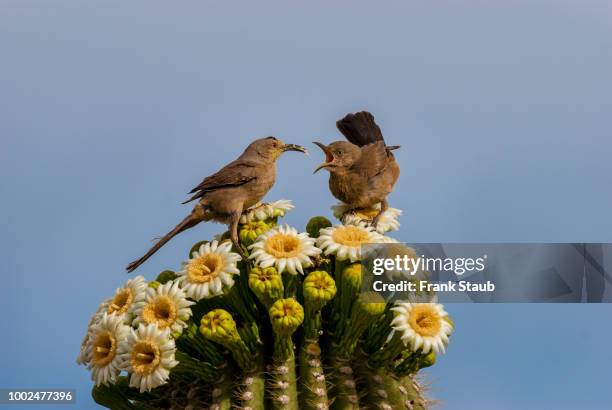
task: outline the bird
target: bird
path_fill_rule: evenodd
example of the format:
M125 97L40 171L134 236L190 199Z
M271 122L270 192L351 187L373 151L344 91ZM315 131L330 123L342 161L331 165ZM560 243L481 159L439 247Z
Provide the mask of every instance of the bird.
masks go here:
M213 221L223 223L228 225L231 240L236 250L242 257L246 258L245 252L239 244L237 228L242 213L260 202L267 193L274 185L276 177L276 161L284 152L291 151L307 152L304 147L293 144L287 144L273 136L258 139L249 144L240 156L217 172L205 178L188 193L192 196L182 204L198 200L190 214L186 217L173 229L161 238L140 258L129 264L125 269L129 272L134 271L176 235L203 222Z
M336 122L337 129L345 136L348 141L336 141L326 145L319 142L313 142L325 152L326 160L316 168L314 173L325 168L330 172L329 187L332 195L349 207L343 216L343 223L348 215L362 209L372 208L380 203L380 209L372 220L371 225L376 226L382 213L388 209L387 197L392 191L400 173L400 169L392 152L401 146L387 146L381 131L372 114L366 111L350 113Z

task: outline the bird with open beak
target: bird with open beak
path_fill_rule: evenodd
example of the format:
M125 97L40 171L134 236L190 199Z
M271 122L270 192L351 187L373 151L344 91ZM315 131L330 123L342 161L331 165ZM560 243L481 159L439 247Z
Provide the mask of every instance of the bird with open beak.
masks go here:
M391 193L400 173L400 169L391 151L400 147L386 145L381 131L374 119L373 115L365 111L352 114L348 114L336 123L338 129L345 136L348 141L337 141L327 145L317 142L313 143L321 148L325 155L325 161L315 169L315 173L322 169L326 169L330 172L329 187L332 195L350 207L342 218L344 222L347 215L363 209L370 209L380 203L380 210L372 221L372 225L376 226L381 214L388 209L387 196Z
M228 225L231 240L236 250L243 258L247 256L238 241L238 223L243 212L260 202L267 193L274 185L276 177L276 161L284 152L291 151L307 152L305 148L292 144L287 144L277 138L271 137L258 139L251 143L239 157L216 173L206 178L198 185L190 191L191 197L185 203L198 200L190 214L185 218L172 230L156 242L154 246L142 257L128 265L127 271L131 272L136 269L176 235L204 221L215 221Z

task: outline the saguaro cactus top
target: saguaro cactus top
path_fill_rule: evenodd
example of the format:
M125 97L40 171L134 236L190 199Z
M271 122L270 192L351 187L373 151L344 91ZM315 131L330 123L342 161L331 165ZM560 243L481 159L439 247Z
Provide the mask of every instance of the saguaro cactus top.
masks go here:
M399 409L424 409L429 406L418 380L420 370L435 364L436 356L445 352L453 325L442 305L434 303L389 303L375 293L363 292L364 274L361 263L361 245L372 242L395 243L385 232L400 227L397 218L402 212L392 207L384 211L375 230L368 224L380 208L365 209L344 218L346 225L334 225L325 217L312 217L303 233L292 227L278 225L278 219L294 207L290 201L276 201L247 211L241 218L238 232L242 247L252 250L249 259L242 259L224 234L211 241L200 241L189 250L188 258L176 272L165 270L148 284L142 276L131 279L100 305L90 321L77 361L90 369L94 386L92 395L99 404L115 409L174 409L179 408L242 409L355 409L362 408Z

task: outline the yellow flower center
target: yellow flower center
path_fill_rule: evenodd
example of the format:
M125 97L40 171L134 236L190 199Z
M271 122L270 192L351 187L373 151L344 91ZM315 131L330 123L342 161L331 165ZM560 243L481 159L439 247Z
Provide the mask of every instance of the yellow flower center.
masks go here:
M372 220L377 216L380 211L378 209L374 208L363 208L365 209L360 209L356 211L356 215L361 219L368 220Z
M177 318L177 310L175 304L168 296L160 295L146 305L143 310L142 315L143 319L147 324L156 323L160 329L172 326L175 322Z
M127 288L120 289L115 295L108 308L108 314L116 313L121 314L126 313L128 309L132 303L134 299L133 293L131 289L126 287Z
M358 247L365 243L368 243L370 238L369 232L367 230L354 226L345 226L334 229L332 236L333 240L337 243L345 246L352 247Z
M143 340L134 344L131 355L131 365L134 373L141 375L148 375L154 372L161 362L161 352L159 346L151 341L147 340Z
M96 334L93 344L93 350L92 361L95 366L100 367L108 365L115 357L117 348L117 342L114 336L114 334L108 331L102 331Z
M431 337L436 335L440 332L442 319L439 313L433 307L424 304L414 306L412 309L409 316L409 323L411 327L415 332L424 337Z
M208 253L198 257L190 262L187 268L187 275L190 281L196 283L206 283L215 279L223 269L224 265L224 261L221 255L214 253Z
M281 233L277 233L268 238L265 243L265 251L276 258L290 258L298 256L300 251L300 240L294 236Z

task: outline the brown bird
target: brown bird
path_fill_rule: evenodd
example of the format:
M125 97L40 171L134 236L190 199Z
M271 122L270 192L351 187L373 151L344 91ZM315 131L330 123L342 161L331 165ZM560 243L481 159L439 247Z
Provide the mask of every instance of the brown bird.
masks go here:
M319 142L313 142L325 152L326 160L314 172L324 168L330 172L329 187L335 197L350 207L344 217L356 210L373 207L380 202L382 208L373 220L372 225L376 226L380 216L388 208L387 197L391 192L401 172L392 152L400 146L386 146L381 130L375 122L373 115L365 111L352 114L348 114L336 123L337 128L349 141L339 141L333 142L327 146Z
M156 242L154 246L141 258L129 264L126 269L129 273L136 269L171 239L178 234L204 221L214 221L227 224L229 229L231 239L237 251L245 258L244 252L239 244L237 228L242 212L259 203L274 184L276 176L276 161L285 151L295 151L306 152L305 148L292 144L287 144L276 138L271 136L256 140L250 144L240 156L216 173L206 178L197 186L190 191L191 197L184 204L192 201L198 200L191 213L185 218L172 230Z

